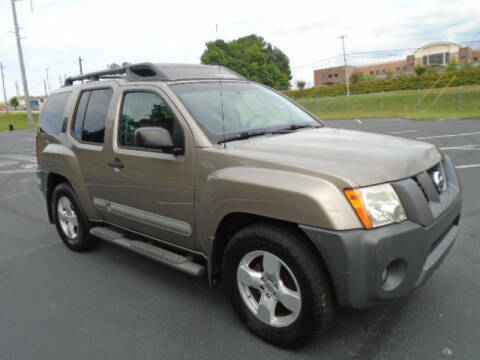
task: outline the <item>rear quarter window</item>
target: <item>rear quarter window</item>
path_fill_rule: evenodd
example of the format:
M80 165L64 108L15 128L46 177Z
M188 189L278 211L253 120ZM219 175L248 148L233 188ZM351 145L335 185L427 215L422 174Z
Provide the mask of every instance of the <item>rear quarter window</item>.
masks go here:
M49 97L43 110L40 119L40 123L39 125L46 133L58 135L61 131L62 123L66 105L71 94L70 92L63 92L65 93L54 94Z

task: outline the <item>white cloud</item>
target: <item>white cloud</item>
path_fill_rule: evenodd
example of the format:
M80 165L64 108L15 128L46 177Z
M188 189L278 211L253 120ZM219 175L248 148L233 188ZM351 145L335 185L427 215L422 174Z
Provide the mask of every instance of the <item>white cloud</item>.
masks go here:
M374 0L334 2L321 2L317 0L299 0L288 4L276 1L245 0L240 2L214 0L208 1L191 1L179 0L167 3L156 0L114 1L110 0L34 0L35 11L31 14L28 2L17 2L20 23L23 27L23 44L31 94L43 94L43 79L48 66L52 88L59 85L58 76L78 74L77 58L81 55L84 59L84 70L92 71L104 68L108 63L125 61L198 62L206 42L215 39L215 24L219 24L219 36L228 40L254 33L262 36L289 56L292 67L332 57L319 65L334 65L338 63L341 46L338 36L343 33L348 35L346 42L348 52L401 48L415 48L427 42L440 40L463 41L480 37L479 30L480 3L476 0L449 1L427 0L386 1ZM9 97L14 94L13 80L20 80L17 54L12 28L10 2L1 2L0 7L0 59L6 66ZM295 68L294 78L312 81L312 67Z

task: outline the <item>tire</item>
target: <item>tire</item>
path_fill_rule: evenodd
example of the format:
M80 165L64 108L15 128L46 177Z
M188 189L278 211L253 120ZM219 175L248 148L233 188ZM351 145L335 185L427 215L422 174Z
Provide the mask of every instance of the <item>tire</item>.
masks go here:
M69 183L61 183L53 191L51 204L52 208L52 212L57 230L65 245L72 250L78 252L88 251L97 245L98 239L90 235L90 231L91 225L81 206L77 196Z
M297 229L283 224L262 222L248 226L234 235L227 245L225 252L223 264L224 279L233 307L247 327L255 334L269 343L281 347L298 347L308 342L320 331L326 329L333 315L334 299L323 265L313 252Z

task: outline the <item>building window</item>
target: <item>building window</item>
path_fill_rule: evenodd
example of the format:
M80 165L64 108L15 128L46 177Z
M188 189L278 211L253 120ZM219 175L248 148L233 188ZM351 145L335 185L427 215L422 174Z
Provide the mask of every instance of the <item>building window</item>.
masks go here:
M381 70L382 74L385 74L387 72L385 71L387 70L383 69Z
M428 65L428 59L426 55L424 55L423 58L423 65L426 66Z
M373 75L374 75L374 71L370 71L370 74Z
M450 59L450 54L451 53L447 52L445 54L445 63L448 63Z
M338 77L338 73L336 73L335 72L334 77Z
M376 70L375 73L377 75L381 72L378 70Z
M332 74L330 74L329 73L328 78L332 78Z
M442 53L438 54L435 54L429 55L429 65L443 65L443 60L444 54Z
M400 67L396 67L396 70L397 72L400 71Z

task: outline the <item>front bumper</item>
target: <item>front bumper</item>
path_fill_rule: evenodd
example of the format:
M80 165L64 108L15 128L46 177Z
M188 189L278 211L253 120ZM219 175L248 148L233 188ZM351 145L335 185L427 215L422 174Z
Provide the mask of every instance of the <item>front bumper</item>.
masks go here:
M461 209L461 196L459 183L452 162L447 157L433 169L442 169L449 184L447 190L439 195L435 189L428 170L414 177L401 180L392 183L403 204L408 220L398 224L394 224L371 230L359 230L337 231L320 229L303 225L299 226L316 246L323 258L330 274L339 304L355 308L367 307L385 299L397 298L407 294L414 288L424 283L438 267L448 253L457 236Z
M372 230L331 231L319 229L307 226L300 226L318 249L324 260L331 276L339 305L357 308L362 308L370 306L382 300L404 296L414 288L424 283L441 263L451 248L458 233L458 225L461 207L461 201L458 197L452 206L430 226L424 227L411 221L404 222ZM384 281L384 270L391 263L390 270L386 281Z

